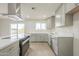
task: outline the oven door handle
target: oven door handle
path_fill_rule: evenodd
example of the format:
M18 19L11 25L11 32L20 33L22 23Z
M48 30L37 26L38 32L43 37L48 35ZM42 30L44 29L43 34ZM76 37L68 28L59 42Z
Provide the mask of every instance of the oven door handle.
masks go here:
M21 44L24 45L27 41L28 43L29 38L28 38Z

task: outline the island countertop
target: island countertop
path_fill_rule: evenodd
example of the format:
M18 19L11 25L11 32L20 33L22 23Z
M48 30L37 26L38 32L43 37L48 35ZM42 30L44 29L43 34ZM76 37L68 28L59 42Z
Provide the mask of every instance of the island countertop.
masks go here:
M31 36L29 35L19 35L18 38L16 34L15 36L6 37L0 38L0 50L5 48L12 44L13 44L18 41L19 43L19 40L22 40L20 39L28 36Z

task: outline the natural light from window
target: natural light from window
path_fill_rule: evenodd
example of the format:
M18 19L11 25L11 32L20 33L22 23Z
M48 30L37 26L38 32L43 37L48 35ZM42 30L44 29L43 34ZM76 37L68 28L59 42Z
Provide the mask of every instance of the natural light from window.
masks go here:
M11 36L13 36L19 34L24 34L24 24L11 24Z
M46 23L36 23L36 30L46 30Z

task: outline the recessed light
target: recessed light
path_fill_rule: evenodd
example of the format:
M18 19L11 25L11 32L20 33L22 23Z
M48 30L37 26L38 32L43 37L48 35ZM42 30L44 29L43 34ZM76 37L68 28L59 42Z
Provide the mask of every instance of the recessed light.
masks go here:
M28 16L25 17L30 18L29 14Z
M43 17L48 17L45 15L43 15Z
M60 18L61 16L60 15L56 15L56 18Z

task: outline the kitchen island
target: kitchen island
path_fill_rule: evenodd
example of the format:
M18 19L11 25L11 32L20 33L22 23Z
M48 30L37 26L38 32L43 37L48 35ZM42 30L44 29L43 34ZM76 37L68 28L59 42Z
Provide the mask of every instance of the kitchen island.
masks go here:
M30 36L28 35L19 35L18 38L16 34L15 36L7 37L1 37L0 40L0 56L19 56L21 51L20 52L21 47L19 46L20 42L23 38Z

